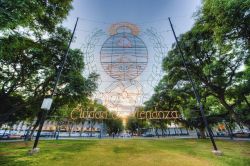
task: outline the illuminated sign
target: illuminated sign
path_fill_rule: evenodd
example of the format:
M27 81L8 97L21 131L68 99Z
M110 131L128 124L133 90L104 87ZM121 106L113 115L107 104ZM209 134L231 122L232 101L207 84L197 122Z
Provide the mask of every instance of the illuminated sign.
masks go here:
M114 119L118 118L119 115L115 113L106 111L97 110L91 111L83 110L80 104L74 109L73 109L70 115L70 117L72 120L83 119ZM180 115L178 111L142 111L138 112L135 112L134 114L135 118L140 119L153 119L166 120L170 120L179 119L180 117Z
M179 119L180 117L179 112L177 111L140 111L142 112L137 112L135 113L135 117L138 119L158 119L162 120L166 119L164 120L169 119Z

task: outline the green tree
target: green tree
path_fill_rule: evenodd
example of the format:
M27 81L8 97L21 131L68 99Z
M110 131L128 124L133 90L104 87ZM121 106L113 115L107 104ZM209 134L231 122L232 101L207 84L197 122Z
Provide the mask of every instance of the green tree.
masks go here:
M40 84L40 76L45 77L39 73L43 74L44 66L48 67L49 63L45 64L46 55L45 42L47 38L52 36L51 32L57 33L58 28L57 27L67 15L71 8L71 1L69 0L63 2L47 0L49 1L31 0L2 0L0 4L0 34L1 32L0 41L0 88L1 86L0 99L1 103L0 110L0 114L1 118L0 125L8 119L12 121L24 119L25 115L33 117L31 109L36 109L35 107L27 106L27 102L30 105L41 104L41 100L37 103L36 97L34 100L33 96L38 96L35 93L43 87ZM49 84L49 80L54 79L52 73L44 73L52 78L47 79ZM64 52L66 47L63 49L62 47L58 49ZM63 41L66 43L68 38L66 36ZM15 98L21 98L17 103ZM63 29L64 33L68 33L69 32ZM28 115L24 112L30 113ZM58 56L57 54L52 57Z
M141 135L143 133L144 129L146 129L148 127L148 123L147 125L148 121L145 119L138 119L133 115L129 115L131 116L128 116L126 125L126 129L132 134L133 137L134 134Z
M112 133L118 134L123 131L124 127L123 124L122 119L113 113L114 115L113 117L110 113L108 119L105 119L104 122L106 124L107 132L111 137Z
M250 26L249 28L250 20L250 1L248 0L203 0L203 5L200 11L200 15L198 15L198 19L202 22L205 27L212 29L213 33L213 37L215 38L217 43L223 44L227 44L230 40L240 39L245 48L249 50L250 42Z
M241 81L238 77L242 72L238 69L243 65L247 58L248 54L244 49L240 43L231 43L230 45L224 46L217 45L212 38L213 32L209 29L199 22L197 22L191 30L180 37L180 43L182 43L182 47L184 55L186 58L187 67L196 83L199 86L201 86L206 89L206 91L218 99L220 102L234 119L239 123L240 123L237 111L235 108L236 102L229 97L229 92L230 88L237 84ZM179 55L179 51L175 45L164 60L164 69L166 72L168 77L175 81L175 85L176 84L189 81L183 67L181 56Z
M55 32L53 32L49 38L41 40L38 42L33 42L22 45L19 40L23 41L23 37L21 37L13 40L10 37L2 40L1 51L2 58L0 61L1 69L2 71L0 75L2 79L0 83L2 91L0 97L4 104L1 107L2 112L7 112L11 113L7 104L10 96L15 93L19 93L27 101L25 106L31 111L35 110L39 111L42 99L49 94L52 90L56 75L59 69L58 66L60 65L63 56L67 47L67 42L70 36L70 32L59 26ZM57 108L61 105L85 97L91 96L93 91L97 88L97 84L95 82L99 76L91 73L87 79L82 76L82 72L84 68L83 55L81 51L77 49L71 49L60 80L54 104L55 108ZM12 41L14 45L9 45ZM18 110L13 107L13 111ZM18 109L21 106L17 105ZM13 106L11 103L9 105Z
M66 17L72 6L71 7L72 0L66 0L62 1L54 0L1 0L0 4L0 30L13 30L17 29L21 27L29 28L33 30L38 32L42 30L54 31L56 25L62 22Z
M0 99L1 103L3 103L0 107L0 125L8 121L21 120L28 118L32 119L37 116L37 121L34 126L38 125L41 115L40 107L42 99L51 93L59 67L66 50L71 33L67 30L59 25L67 15L71 8L71 0L61 1L48 0L44 1L32 0L17 1L9 0L11 1L2 0L0 8L1 25L0 30L1 34L0 39L0 88L1 86ZM82 72L84 68L83 53L78 49L70 49L68 58L65 65L51 111L51 114L55 114L62 105L91 96L93 91L97 88L96 82L98 75L94 73L90 74L87 78L82 76ZM18 103L14 100L18 95L20 99Z
M167 77L165 77L158 83L159 84L155 87L153 96L149 100L144 103L145 105L145 110L148 111L178 111L181 115L183 111L184 110L182 109L186 107L182 107L185 99L186 99L186 94L182 91L173 87L175 85L170 84ZM178 123L178 120L170 119L150 119L149 121L152 127L156 128L156 135L160 136L159 135L158 129L160 129L162 134L161 134L163 137L166 130L171 123ZM182 96L184 95L185 97Z

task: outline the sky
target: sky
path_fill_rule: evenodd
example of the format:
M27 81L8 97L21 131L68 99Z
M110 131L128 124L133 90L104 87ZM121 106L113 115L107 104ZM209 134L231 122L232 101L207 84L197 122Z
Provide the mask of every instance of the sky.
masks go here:
M184 33L190 29L194 22L194 15L201 5L201 0L73 0L73 8L67 18L63 23L64 26L72 30L74 26L77 16L79 19L75 35L75 40L71 47L81 49L84 54L84 60L86 65L84 75L87 75L92 72L96 72L101 76L98 82L99 88L93 98L101 99L102 102L112 111L122 112L122 115L126 115L134 110L135 106L141 105L150 98L154 91L154 88L164 74L161 69L161 64L162 60L169 50L174 40L168 21L168 17L170 17L175 29L177 35ZM108 30L112 24L118 23L121 22L128 22L137 26L140 30L138 36L145 44L148 50L148 63L146 68L140 76L133 80L125 81L118 81L110 77L104 70L100 62L102 45L110 36ZM155 39L159 39L161 49L158 49L157 43ZM157 36L152 38L153 34Z
M154 21L166 19L169 17L171 17L173 23L177 25L179 29L179 33L187 31L193 24L193 15L201 5L201 0L73 0L73 8L64 24L68 28L72 29L77 16L82 19L97 21L107 23L112 23L126 21L131 22L137 24L146 23ZM88 29L88 21L85 21L84 28Z

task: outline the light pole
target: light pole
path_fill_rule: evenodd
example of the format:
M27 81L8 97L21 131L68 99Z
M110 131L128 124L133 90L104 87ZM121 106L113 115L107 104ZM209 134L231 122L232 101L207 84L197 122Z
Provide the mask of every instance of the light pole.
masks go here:
M204 124L207 129L211 141L213 146L213 153L215 153L217 155L222 155L222 152L218 150L218 149L214 140L210 127L209 127L207 119L204 112L203 105L202 105L200 96L191 76L187 67L186 60L183 53L181 48L179 44L179 42L177 38L171 21L170 16L168 19L174 36L176 43L177 46L179 50L183 63L183 64L185 68L186 73L190 82L192 86L193 91L198 105L199 105L199 107Z
M32 148L31 153L37 152L40 150L37 147L39 140L40 135L45 121L46 119L46 117L50 110L52 103L53 100L52 99L56 92L58 81L59 83L60 77L67 59L68 54L70 49L70 46L72 42L74 36L78 21L79 18L77 18L73 31L71 35L70 40L68 44L67 50L63 58L63 60L61 64L60 65L59 70L57 74L56 80L51 94L49 98L45 98L43 101L41 108L41 109L45 111L43 111L39 126L38 132L37 132L35 141L33 146L33 150Z

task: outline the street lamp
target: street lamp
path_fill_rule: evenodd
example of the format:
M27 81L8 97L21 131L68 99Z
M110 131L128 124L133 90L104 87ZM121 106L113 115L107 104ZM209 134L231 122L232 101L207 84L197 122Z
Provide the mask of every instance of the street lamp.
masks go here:
M79 18L77 18L70 40L68 44L67 50L63 58L63 60L61 64L60 65L59 70L57 74L56 80L51 94L49 98L45 98L43 101L41 108L43 110L44 110L42 114L41 121L40 119L39 128L36 137L33 147L33 148L30 152L31 154L35 153L39 151L39 147L38 149L37 147L39 140L40 136L44 123L46 119L46 117L50 110L52 103L53 100L52 99L55 94L57 87L58 81L59 83L60 77L67 59L68 54L70 49L70 46L72 42L77 25L78 21Z
M200 97L197 89L196 88L192 78L187 67L186 61L178 40L175 33L170 17L169 16L169 21L174 37L182 59L184 67L185 67L186 73L190 82L192 86L193 91L198 105L199 105L199 107L203 121L206 127L209 134L210 139L212 143L214 150L212 152L217 155L222 155L222 152L218 150L218 149L214 140L210 127L209 127L207 119L204 112L203 106L201 102L201 98Z

